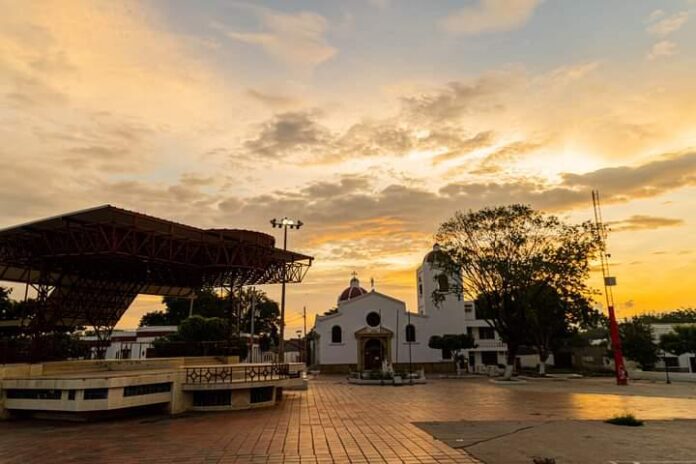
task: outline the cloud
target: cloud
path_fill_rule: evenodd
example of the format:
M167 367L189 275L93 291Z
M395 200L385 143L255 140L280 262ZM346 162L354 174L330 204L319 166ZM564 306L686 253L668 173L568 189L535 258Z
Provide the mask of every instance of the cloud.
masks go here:
M573 188L599 189L605 197L609 196L615 201L626 201L630 199L652 197L677 188L696 185L696 152L688 151L679 153L666 155L658 159L639 166L625 166L606 168L583 174L562 174L563 185Z
M265 105L274 109L284 109L290 107L297 107L301 102L296 98L263 92L256 89L250 88L245 93L257 101Z
M290 155L297 157L313 153L318 149L330 144L332 136L328 130L316 121L316 115L311 112L287 112L278 114L261 125L258 135L254 138L245 142L244 147L250 154L267 158L279 158Z
M647 22L649 23L657 20L665 15L664 11L660 9L658 9L651 12L646 21Z
M677 52L677 47L675 43L667 40L663 40L654 44L649 51L646 57L650 60L654 60L661 57L665 57L675 55Z
M404 111L416 119L445 120L480 111L488 111L499 108L499 103L493 97L517 87L521 79L520 74L512 71L502 71L500 72L491 72L471 81L463 82L458 81L449 83L442 87L429 92L403 97L402 102L404 106Z
M283 13L272 9L248 5L237 5L252 12L260 19L262 32L243 32L230 30L225 26L214 22L214 27L223 30L226 36L233 40L262 47L264 51L275 59L288 65L312 68L332 58L338 52L335 48L328 44L324 36L328 27L328 21L322 16L313 12Z
M438 155L433 158L433 162L437 163L453 159L477 149L489 146L493 141L493 131L485 131L478 133L472 137L464 140L460 140L448 151L440 155Z
M544 145L543 143L528 141L515 141L499 148L489 154L484 158L475 172L483 174L490 174L499 172L503 169L505 164L509 164L521 155L533 152Z
M683 11L651 24L647 29L648 33L663 38L677 31L688 21L689 13L685 11Z
M522 26L530 19L534 11L540 4L542 0L479 0L478 4L462 8L443 19L440 24L443 29L450 33L472 35L512 30Z
M609 223L612 231L620 232L623 231L650 230L660 228L680 226L684 224L684 220L673 218L668 218L645 215L634 215L626 219Z
M280 212L285 215L301 217L307 225L303 230L300 245L327 252L323 247L329 247L335 255L346 257L347 247L360 248L369 244L364 250L378 249L385 254L395 254L424 244L442 221L458 210L475 209L485 206L524 203L546 211L561 212L590 207L592 189L601 189L605 205L627 202L636 198L654 197L683 187L696 185L696 152L675 154L638 166L623 166L607 169L602 169L579 175L566 173L557 184L534 179L519 179L507 182L454 182L441 185L435 190L416 185L411 186L392 183L381 186L372 175L343 175L312 182L299 189L286 189L245 198L241 204L237 198L220 200L220 209L241 219L258 218L259 224ZM615 227L630 230L675 226L682 224L679 220L645 215L637 215L618 222ZM216 220L216 214L208 212L210 220Z

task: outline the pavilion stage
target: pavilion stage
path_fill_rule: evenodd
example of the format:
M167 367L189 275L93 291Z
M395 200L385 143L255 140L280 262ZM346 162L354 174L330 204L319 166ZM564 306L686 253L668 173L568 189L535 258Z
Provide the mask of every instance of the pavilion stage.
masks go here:
M8 340L31 339L31 350L0 364L0 416L10 413L44 413L90 415L155 406L177 413L190 410L244 409L273 404L281 398L283 388L302 386L304 365L274 364L239 364L235 357L146 359L141 361L121 360L94 360L45 362L52 359L51 347L45 343L47 333L89 327L106 343L115 325L138 294L193 298L200 288L215 288L225 292L229 299L229 319L234 320L243 309L236 296L244 285L301 282L312 263L313 257L275 247L275 240L271 235L247 230L222 228L202 229L107 205L43 219L0 230L0 280L24 284L26 288L22 313L0 321L0 328L13 327L20 336ZM27 299L30 288L35 298Z

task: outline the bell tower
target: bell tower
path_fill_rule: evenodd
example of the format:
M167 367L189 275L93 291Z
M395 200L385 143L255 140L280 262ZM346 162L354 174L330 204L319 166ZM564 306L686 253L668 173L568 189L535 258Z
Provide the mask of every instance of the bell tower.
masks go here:
M424 315L436 310L444 308L450 308L454 309L462 306L462 300L461 295L457 295L454 291L459 285L461 281L461 277L455 274L446 272L444 264L451 258L442 250L438 244L435 244L432 250L426 254L421 265L417 270L418 313ZM436 306L433 300L433 292L440 292L445 299Z

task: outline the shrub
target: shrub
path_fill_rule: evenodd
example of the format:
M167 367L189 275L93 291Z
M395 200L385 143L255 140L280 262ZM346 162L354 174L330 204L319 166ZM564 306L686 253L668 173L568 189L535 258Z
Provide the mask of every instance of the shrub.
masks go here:
M636 427L637 426L643 426L644 424L643 420L639 420L632 414L625 414L623 415L619 415L605 421L607 423L615 425L628 426Z

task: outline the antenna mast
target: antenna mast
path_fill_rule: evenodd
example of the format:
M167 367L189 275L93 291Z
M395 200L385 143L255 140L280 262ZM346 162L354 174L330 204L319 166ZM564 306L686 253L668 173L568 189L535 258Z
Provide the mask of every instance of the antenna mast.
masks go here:
M600 257L605 294L609 319L609 325L611 342L615 365L615 370L617 385L627 385L628 377L624 363L619 332L615 314L614 305L613 292L612 287L616 285L616 277L610 275L609 262L610 255L607 251L606 238L607 240L608 230L602 220L599 191L593 189L592 196L594 213L596 237L600 247Z

